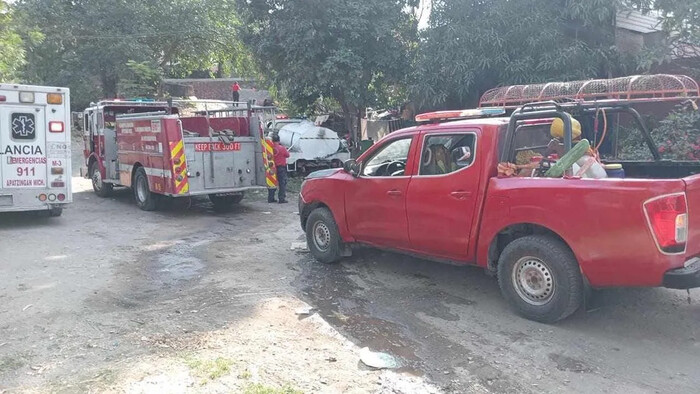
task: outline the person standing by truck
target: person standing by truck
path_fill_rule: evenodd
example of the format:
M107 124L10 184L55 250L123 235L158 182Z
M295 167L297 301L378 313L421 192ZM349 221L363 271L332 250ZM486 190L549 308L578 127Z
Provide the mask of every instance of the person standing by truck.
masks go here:
M279 203L287 203L286 197L287 173L287 160L290 156L288 151L280 142L280 136L275 132L272 137L274 156L274 160L277 171L278 188L279 192L278 193ZM276 202L275 197L275 189L268 189L268 202L272 203Z
M239 84L237 81L231 86L232 90L232 101L233 101L235 106L236 106L240 99L240 89L241 89Z

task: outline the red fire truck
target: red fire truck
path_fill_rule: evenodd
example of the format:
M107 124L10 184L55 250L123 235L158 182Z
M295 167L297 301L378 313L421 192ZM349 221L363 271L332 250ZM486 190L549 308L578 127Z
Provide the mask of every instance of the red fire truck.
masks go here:
M207 102L192 102L116 101L100 101L83 112L83 123L85 139L85 166L80 173L90 177L95 193L103 198L109 196L115 186L132 187L137 205L144 210L156 210L164 196L177 197L208 196L217 210L223 210L241 201L244 191L266 187L266 177L261 122L251 107L235 107L230 103L217 102L219 110L215 111L199 110L185 116L187 109L207 107Z

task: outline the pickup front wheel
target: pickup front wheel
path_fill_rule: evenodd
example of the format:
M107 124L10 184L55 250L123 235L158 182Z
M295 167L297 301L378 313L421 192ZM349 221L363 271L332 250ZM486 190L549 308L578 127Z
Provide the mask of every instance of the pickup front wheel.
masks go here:
M326 208L317 208L311 212L306 223L306 232L307 244L311 253L318 261L328 264L334 263L340 260L341 256L341 241L337 225L330 210Z
M554 237L543 235L532 235L517 239L506 246L498 261L498 280L502 295L519 314L528 319L546 323L553 323L567 317L576 311L582 303L584 292L583 281L578 264L571 250L562 242Z

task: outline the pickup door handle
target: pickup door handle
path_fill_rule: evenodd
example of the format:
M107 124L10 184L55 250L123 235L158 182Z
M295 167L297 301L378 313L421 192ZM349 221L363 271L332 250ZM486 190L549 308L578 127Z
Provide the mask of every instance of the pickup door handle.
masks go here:
M387 191L387 195L393 197L401 196L402 194L403 193L399 190L389 190L391 191Z
M449 194L454 198L455 198L459 200L463 200L471 196L472 194L472 192L466 191L454 191Z

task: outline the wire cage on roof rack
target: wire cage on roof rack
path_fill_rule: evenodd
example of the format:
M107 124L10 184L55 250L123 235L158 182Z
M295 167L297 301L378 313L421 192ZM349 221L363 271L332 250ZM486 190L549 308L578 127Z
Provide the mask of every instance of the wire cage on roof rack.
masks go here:
M675 100L692 97L697 98L700 94L700 89L696 81L688 76L680 75L660 74L656 75L641 75L609 79L596 79L581 81L555 82L527 85L515 85L496 88L489 90L481 96L479 107L496 107L515 108L530 103L544 101L587 101L610 100L642 101L655 100Z

